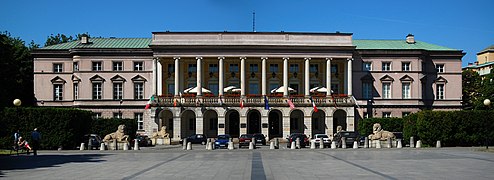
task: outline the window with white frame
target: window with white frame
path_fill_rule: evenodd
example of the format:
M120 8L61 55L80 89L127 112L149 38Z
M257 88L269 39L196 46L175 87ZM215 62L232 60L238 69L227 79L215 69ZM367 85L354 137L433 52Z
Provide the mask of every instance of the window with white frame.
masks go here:
M444 84L437 84L436 87L436 99L440 100L444 99L444 94L445 90L444 88Z
M402 71L411 71L411 63L409 62L402 62Z
M79 66L78 62L73 62L73 71L79 71Z
M74 83L73 85L73 89L74 93L73 91L73 96L74 100L80 99L79 98L79 85L78 83Z
M239 71L239 65L237 64L230 64L229 68L230 72L233 72L238 73Z
M64 72L63 71L63 64L61 63L54 63L53 66L53 72L58 73Z
M123 98L123 83L121 82L115 82L117 83L113 83L113 99L116 100L122 100Z
M438 73L442 73L445 72L444 68L444 64L436 64L435 67L436 65L436 70Z
M114 61L113 64L113 71L123 71L123 62L121 61Z
M92 99L95 100L101 100L102 98L102 83L100 82L93 82L92 85Z
M144 130L144 120L143 122L144 114L142 113L134 113L134 117L137 121L137 130Z
M391 112L382 112L382 117L385 118L391 118L392 116L391 117Z
M318 64L310 64L309 67L309 71L310 73L314 73L318 72Z
M249 69L250 71L248 72L258 72L258 68L259 70L258 65L259 64L251 64L249 65Z
M290 64L289 69L289 71L290 73L299 72L299 65L297 64Z
M216 73L218 72L218 64L209 64L209 72Z
M135 61L134 64L134 71L143 71L144 69L144 62L140 61Z
M410 84L411 86L410 82L403 82L402 85L402 98L405 99L410 99L411 97L411 91Z
M370 82L363 82L362 85L363 90L362 91L363 94L362 95L364 99L372 99L372 90L373 86L372 84L374 83Z
M144 83L142 82L134 82L134 99L139 100L145 99L144 98Z
M382 83L382 95L383 99L390 99L391 97L391 83L387 82L383 82L385 83Z
M391 62L382 62L382 71L391 71Z
M62 101L63 99L63 84L54 84L54 101Z
M96 62L92 62L92 70L95 71L102 71L102 62L100 61L94 61Z
M365 71L371 71L372 69L372 63L370 62L363 62L362 70Z
M274 73L278 72L279 69L278 64L270 64L270 65L269 69L270 67L269 71L272 72L276 72Z

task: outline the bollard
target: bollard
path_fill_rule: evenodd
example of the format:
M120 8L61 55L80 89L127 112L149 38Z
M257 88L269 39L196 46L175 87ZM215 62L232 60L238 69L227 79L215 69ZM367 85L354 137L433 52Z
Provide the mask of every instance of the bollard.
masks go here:
M234 145L233 142L229 141L231 142L228 142L228 148L229 150L233 150L234 149Z
M249 148L250 150L254 149L254 143L252 142L249 143Z
M392 147L392 143L391 138L388 137L387 140L387 144L388 142L387 147L387 148L391 148Z
M137 140L135 140L134 143L134 149L132 150L139 150L139 145Z
M372 142L374 142L372 140L368 139L368 142L369 148L372 148L373 144Z
M275 138L275 149L279 149L279 139L277 138Z
M296 149L296 146L295 148L296 144L293 140L291 143L291 147L290 148L292 149Z
M300 142L300 138L296 138L296 148L299 149L301 148Z
M436 143L436 148L441 148L441 141L438 140Z
M358 149L358 145L357 141L354 141L353 145L353 149Z
M81 143L80 147L80 151L86 150L85 149L85 143Z
M214 150L215 149L215 145L213 140L211 143L210 141L210 147L211 145L210 150Z
M369 146L368 137L365 137L364 140L364 148L369 148Z
M421 140L418 140L416 146L417 150L419 148L421 148Z
M402 148L402 144L401 139L398 139L397 144L397 148Z
M376 140L374 141L378 143L376 143L376 148L380 149L381 148L381 144L380 140Z
M100 146L100 151L104 151L106 148L105 147L105 143L101 143Z
M118 146L117 141L115 138L112 143L113 143L113 147L112 150L118 150Z
M410 148L414 148L415 146L414 144L415 140L414 142L414 137L412 137L414 136L410 137Z
M346 149L347 148L346 145L346 138L344 137L341 138L341 142L342 144L341 145L342 149Z
M319 147L320 149L324 149L325 147L324 146L324 142L323 138L320 138L320 143Z
M123 146L123 150L125 151L129 150L129 144L128 143L124 143Z
M188 138L184 138L183 141L183 150L187 150L187 144L188 146L187 139Z
M192 150L192 143L190 142L188 142L186 146L188 148L185 150Z
M333 141L331 143L331 149L336 149L336 143L337 142Z
M270 149L275 149L275 143L276 142L272 141L270 143Z
M315 149L316 147L316 145L314 141L311 141L310 149Z

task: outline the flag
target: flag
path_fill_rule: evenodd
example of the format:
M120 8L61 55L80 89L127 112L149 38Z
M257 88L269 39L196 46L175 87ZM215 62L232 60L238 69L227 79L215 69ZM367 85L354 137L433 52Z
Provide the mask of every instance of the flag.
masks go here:
M270 109L268 100L266 96L264 96L265 109L268 110Z
M293 110L295 107L293 103L290 99L290 97L288 97L287 101L290 108L291 109Z
M312 98L311 96L310 99L310 100L314 109L314 112L318 112L318 110L315 103Z
M333 95L331 95L332 100L334 103L336 109L338 107Z
M155 100L155 96L153 95L152 95L147 103L145 107L145 110L149 109L151 107L151 103Z
M177 105L177 99L174 99L174 103L173 104L175 108Z
M243 99L240 99L240 107L242 110L244 106L244 102Z

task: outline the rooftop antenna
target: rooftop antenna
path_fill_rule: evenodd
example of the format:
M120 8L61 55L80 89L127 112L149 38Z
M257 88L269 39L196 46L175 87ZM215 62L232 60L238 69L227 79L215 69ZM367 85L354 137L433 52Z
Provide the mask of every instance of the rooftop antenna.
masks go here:
M253 32L257 32L255 30L255 10L253 13Z

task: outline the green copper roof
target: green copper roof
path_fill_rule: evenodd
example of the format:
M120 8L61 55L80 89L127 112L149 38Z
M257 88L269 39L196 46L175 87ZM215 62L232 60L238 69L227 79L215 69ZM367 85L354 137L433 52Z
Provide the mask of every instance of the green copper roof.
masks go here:
M151 38L90 38L89 40L90 44L80 44L80 41L75 41L44 47L40 49L49 50L60 50L76 48L149 48L149 44L151 43Z
M353 40L353 44L355 45L357 50L418 50L441 51L454 51L457 49L453 49L442 46L431 44L424 42L420 41L416 41L416 43L412 44L407 43L405 40Z

